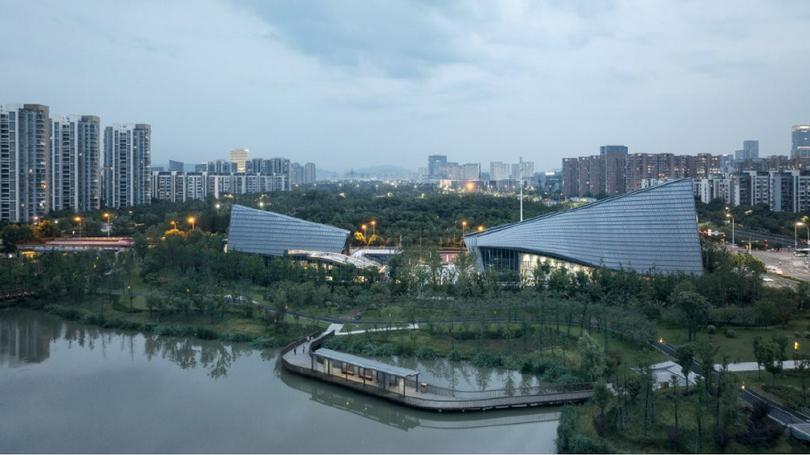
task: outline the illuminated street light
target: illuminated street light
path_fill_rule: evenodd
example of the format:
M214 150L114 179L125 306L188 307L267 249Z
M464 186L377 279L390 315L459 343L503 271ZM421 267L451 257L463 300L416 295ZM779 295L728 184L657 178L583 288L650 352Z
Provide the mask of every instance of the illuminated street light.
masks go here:
M483 232L485 229L483 225L479 225L477 228L478 233L479 232Z
M102 217L106 220L107 224L107 237L110 237L111 233L112 226L111 223L112 216L109 212L105 212Z
M736 245L735 242L735 223L734 216L730 213L726 213L726 218L730 218L731 219L732 227L732 246Z
M170 222L173 226L173 229L176 230L177 230L177 222L175 220L171 220Z
M74 217L74 221L79 225L79 237L82 237L82 223L83 219L79 216L75 216L77 217Z
M376 234L376 229L375 231L376 225L376 220L372 220L370 223L372 227L372 236L375 236Z
M807 224L801 221L797 221L794 225L794 250L798 249L798 236L797 231L799 226L805 226L807 230L808 240L807 239L808 245L809 247L810 245L810 223Z
M187 220L190 225L191 223L191 229L194 230L195 228L196 219L194 216L190 216Z
M215 209L218 209L216 210L220 209L221 206L220 203L216 203L215 205Z
M793 346L794 350L798 351L800 347L800 345L799 341L794 341Z

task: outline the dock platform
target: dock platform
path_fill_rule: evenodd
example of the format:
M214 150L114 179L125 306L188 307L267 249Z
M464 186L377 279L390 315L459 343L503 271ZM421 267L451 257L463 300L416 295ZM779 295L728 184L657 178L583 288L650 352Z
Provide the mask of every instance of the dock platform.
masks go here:
M284 368L291 372L339 385L404 405L425 410L457 412L539 406L552 406L585 401L592 397L592 384L551 384L511 390L469 391L453 390L419 382L417 374L414 379L413 374L418 372L385 365L372 360L359 358L353 363L346 362L353 357L347 354L341 355L342 362L334 361L335 351L324 350L324 355L318 354L322 342L332 334L327 332L318 336L308 337L295 342L282 349L280 359Z

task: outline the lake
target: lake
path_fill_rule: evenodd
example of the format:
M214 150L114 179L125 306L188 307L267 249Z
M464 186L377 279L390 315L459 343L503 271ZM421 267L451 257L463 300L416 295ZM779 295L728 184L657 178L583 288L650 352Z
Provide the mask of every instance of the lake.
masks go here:
M420 411L288 373L277 364L277 352L257 350L245 345L152 336L97 328L63 320L41 312L9 309L0 311L0 452L553 452L559 414L557 409L498 410L458 414ZM466 368L459 378L477 376ZM459 383L473 386L479 381L460 379ZM446 376L438 366L433 366L435 376Z

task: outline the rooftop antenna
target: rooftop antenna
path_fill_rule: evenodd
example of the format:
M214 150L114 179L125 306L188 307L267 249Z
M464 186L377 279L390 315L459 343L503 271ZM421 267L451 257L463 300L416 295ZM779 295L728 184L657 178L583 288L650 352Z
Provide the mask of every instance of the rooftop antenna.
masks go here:
M519 188L520 206L520 222L522 222L524 218L523 205L523 166L522 155L519 159L519 184L520 190Z

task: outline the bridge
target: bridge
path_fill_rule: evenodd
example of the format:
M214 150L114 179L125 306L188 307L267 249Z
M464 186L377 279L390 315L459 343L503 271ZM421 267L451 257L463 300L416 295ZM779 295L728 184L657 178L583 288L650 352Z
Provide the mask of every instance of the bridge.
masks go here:
M523 388L477 391L461 391L419 382L418 378L419 372L339 352L320 348L323 341L334 334L328 331L322 334L298 340L283 348L280 354L281 365L289 371L323 381L339 385L401 404L420 409L439 411L458 411L499 409L558 405L586 401L593 395L592 384L548 384Z

